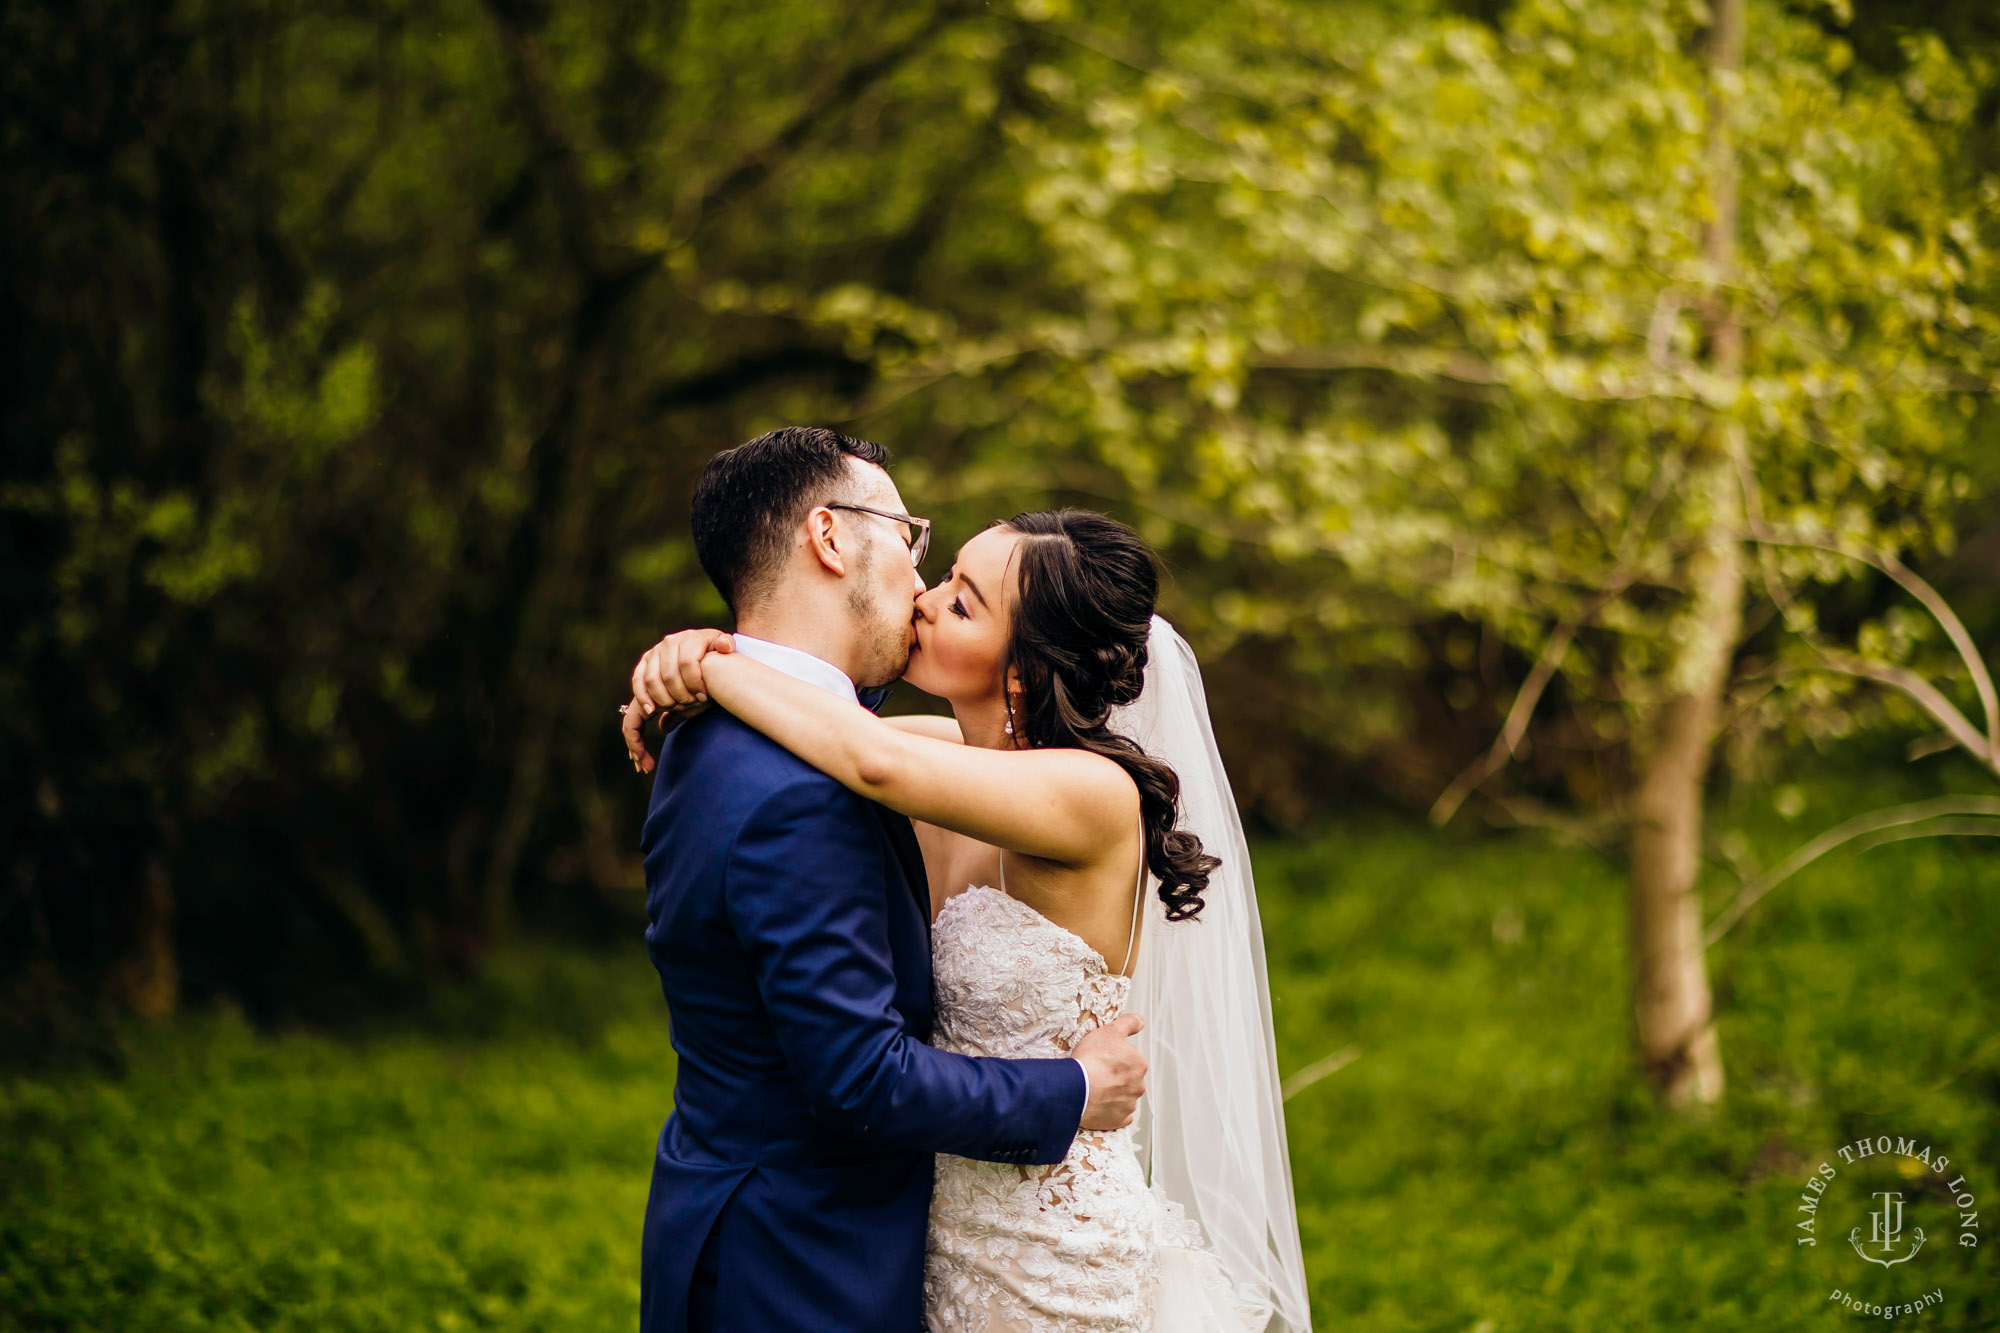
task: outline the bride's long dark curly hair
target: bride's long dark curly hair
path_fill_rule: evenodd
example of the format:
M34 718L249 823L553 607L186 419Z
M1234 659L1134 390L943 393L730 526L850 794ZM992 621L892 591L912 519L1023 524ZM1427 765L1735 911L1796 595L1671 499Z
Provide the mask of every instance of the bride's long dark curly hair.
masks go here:
M1220 864L1193 833L1178 828L1180 783L1175 770L1108 726L1111 709L1137 700L1143 687L1150 625L1158 594L1159 572L1152 550L1132 529L1100 513L1067 508L1021 513L998 526L1024 535L1018 550L1019 594L1002 676L1009 665L1017 670L1024 690L1019 708L1008 704L1017 744L1084 749L1114 760L1129 774L1140 792L1148 868L1158 878L1168 920L1178 921L1198 916L1211 871Z

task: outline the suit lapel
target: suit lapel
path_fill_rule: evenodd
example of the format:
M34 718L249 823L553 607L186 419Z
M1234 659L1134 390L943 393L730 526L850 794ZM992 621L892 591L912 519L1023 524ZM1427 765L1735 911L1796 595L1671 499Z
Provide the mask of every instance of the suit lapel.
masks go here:
M928 932L930 917L930 899L927 876L920 848L908 818L881 805L874 805L875 811L904 871L906 881Z
M905 872L905 877L928 933L930 918L930 894L921 851L908 818L877 804L874 808ZM878 714L892 691L889 685L856 690L858 699L870 711Z

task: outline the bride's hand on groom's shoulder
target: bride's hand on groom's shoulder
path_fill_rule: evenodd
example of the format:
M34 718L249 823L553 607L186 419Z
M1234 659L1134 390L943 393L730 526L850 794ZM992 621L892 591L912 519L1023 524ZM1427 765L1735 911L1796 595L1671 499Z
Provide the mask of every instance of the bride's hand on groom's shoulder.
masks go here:
M637 772L650 773L656 764L644 741L643 728L646 719L659 715L663 732L707 707L707 689L701 673L701 659L710 652L734 652L733 638L720 631L702 628L671 633L641 656L631 673L632 702L621 708L623 740Z
M633 694L649 717L656 708L685 709L707 702L707 690L701 671L701 658L712 652L734 652L733 637L715 629L697 628L671 633L641 656L633 670L631 680Z

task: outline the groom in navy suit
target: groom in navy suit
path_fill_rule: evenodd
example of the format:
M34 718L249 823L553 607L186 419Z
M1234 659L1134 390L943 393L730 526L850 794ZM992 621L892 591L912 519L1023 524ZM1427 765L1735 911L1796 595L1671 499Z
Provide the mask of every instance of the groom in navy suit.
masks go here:
M854 794L717 708L675 729L661 750L643 842L650 923L645 936L668 1002L678 1066L674 1109L658 1141L643 1235L642 1333L914 1333L921 1328L925 1233L935 1152L1032 1166L1060 1162L1077 1131L1128 1124L1143 1088L1144 1062L1124 1038L1130 1023L1100 1029L1077 1044L1075 1058L1013 1061L956 1056L927 1046L932 1020L928 885L909 821ZM813 428L784 428L717 455L706 468L693 501L693 536L703 567L738 616L737 650L851 700L866 686L872 707L908 663L919 529L905 517L881 446Z

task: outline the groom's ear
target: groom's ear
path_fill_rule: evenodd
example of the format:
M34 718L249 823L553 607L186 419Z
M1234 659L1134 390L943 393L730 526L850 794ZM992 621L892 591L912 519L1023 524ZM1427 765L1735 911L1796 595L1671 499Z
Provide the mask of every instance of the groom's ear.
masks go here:
M803 523L803 540L808 553L825 569L837 576L845 577L846 552L842 549L838 521L834 511L823 505L810 510Z

